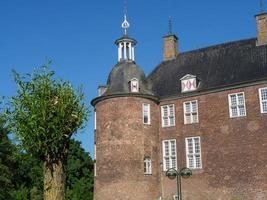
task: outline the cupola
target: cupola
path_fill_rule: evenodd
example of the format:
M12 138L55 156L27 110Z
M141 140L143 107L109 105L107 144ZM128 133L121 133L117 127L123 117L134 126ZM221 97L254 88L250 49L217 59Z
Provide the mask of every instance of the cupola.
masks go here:
M126 12L124 15L124 20L121 26L123 29L123 36L115 41L115 43L118 47L118 63L114 66L109 75L106 85L101 85L98 89L99 97L114 95L130 94L133 95L153 95L145 76L144 72L135 62L134 48L137 43L135 39L128 37L128 30L130 26L129 21L128 23Z

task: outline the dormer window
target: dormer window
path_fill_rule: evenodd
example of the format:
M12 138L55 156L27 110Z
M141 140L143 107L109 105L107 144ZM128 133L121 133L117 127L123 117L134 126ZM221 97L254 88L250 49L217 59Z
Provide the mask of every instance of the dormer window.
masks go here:
M181 92L189 92L197 90L198 85L198 81L196 77L196 76L189 74L186 75L180 79L181 81Z
M133 92L139 92L139 82L137 78L133 78L132 80L131 78L130 85L130 91Z

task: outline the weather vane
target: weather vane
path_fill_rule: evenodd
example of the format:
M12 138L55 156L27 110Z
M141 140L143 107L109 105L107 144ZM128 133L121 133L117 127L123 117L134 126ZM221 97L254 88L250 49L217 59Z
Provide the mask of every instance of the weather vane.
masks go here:
M124 20L122 24L123 25L121 25L124 30L124 35L128 35L128 29L130 26L129 22L127 20L127 1L125 0L124 3Z

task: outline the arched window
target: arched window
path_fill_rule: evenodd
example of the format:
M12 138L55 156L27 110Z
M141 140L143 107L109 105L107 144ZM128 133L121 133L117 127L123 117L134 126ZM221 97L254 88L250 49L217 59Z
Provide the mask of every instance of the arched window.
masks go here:
M152 170L151 159L150 157L145 157L144 160L144 174L152 174Z

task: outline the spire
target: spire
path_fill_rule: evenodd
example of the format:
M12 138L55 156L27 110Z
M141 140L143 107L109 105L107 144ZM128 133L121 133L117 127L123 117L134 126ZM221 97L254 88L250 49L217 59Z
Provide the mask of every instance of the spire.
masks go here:
M116 40L115 43L118 47L118 62L125 61L129 62L133 62L135 60L134 49L135 46L137 42L135 39L128 37L128 29L130 26L129 22L127 20L127 4L126 0L124 2L124 21L123 21L121 26L124 30L124 34L121 38Z
M124 35L127 36L128 34L128 29L130 26L129 22L127 20L127 1L125 0L124 3L124 20L122 24L123 25L121 25L124 30Z

